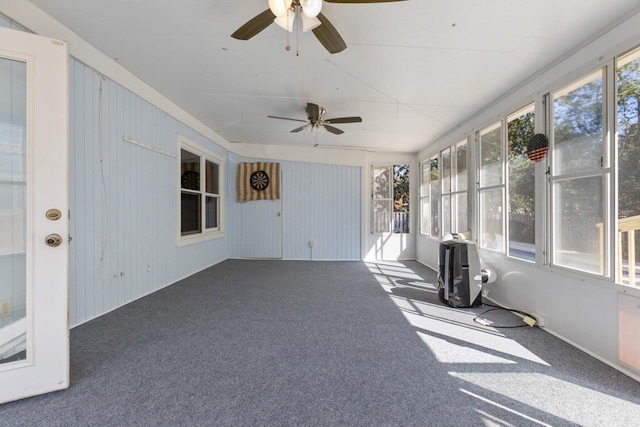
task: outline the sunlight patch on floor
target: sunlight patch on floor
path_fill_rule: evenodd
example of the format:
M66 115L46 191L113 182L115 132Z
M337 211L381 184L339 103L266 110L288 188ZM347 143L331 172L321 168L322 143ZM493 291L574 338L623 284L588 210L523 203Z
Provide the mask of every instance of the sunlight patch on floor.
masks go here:
M517 342L502 335L488 328L486 331L460 322L455 322L447 312L447 307L440 310L434 308L429 315L420 314L403 310L403 314L410 324L419 329L419 333L424 342L429 346L439 360L446 360L452 357L446 353L451 349L457 354L457 348L464 346L468 351L475 350L483 351L498 357L509 357L515 359L522 359L548 366L550 365ZM430 338L438 338L447 340L450 345L446 346ZM445 311L439 315L438 311Z
M420 332L416 332L422 341L426 344L435 356L438 361L442 363L456 363L479 364L517 364L517 361L503 357L478 349L471 348L464 344L455 344L446 339L436 337Z
M460 391L481 401L492 405L507 412L519 416L528 421L544 427L553 427L548 424L522 413L514 410L513 409L471 392L461 388ZM486 426L511 426L513 425L481 410L477 409L476 410L484 419Z
M621 414L629 415L627 419L637 421L640 416L640 407L636 404L596 391L584 386L540 373L528 372L497 372L493 373L471 372L448 372L452 376L468 382L491 392L536 409L581 425L606 425L608 421L619 419ZM558 405L557 401L562 401L564 405Z
M369 262L365 262L365 264L369 269L372 273L392 275L398 277L410 278L417 280L422 280L422 277L417 274L412 270L403 264L399 262L394 262L388 261L386 262L379 262L373 263Z

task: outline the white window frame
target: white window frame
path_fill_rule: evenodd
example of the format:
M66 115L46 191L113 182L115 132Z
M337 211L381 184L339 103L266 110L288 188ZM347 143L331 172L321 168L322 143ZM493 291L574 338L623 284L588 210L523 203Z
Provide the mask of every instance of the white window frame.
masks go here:
M428 173L427 190L429 199L428 212L427 211L429 228L425 234L434 239L439 239L442 233L442 220L441 218L442 214L440 194L431 194L432 185L431 178L431 170L433 161L436 161L437 172L438 176L438 192L440 191L441 173L441 163L439 154L434 154L426 159ZM431 215L432 213L432 208L433 203L437 204L437 222L438 233L436 234L432 233L433 227L433 223Z
M505 209L505 214L503 218L505 234L505 253L509 258L531 264L535 263L538 256L538 248L537 241L534 245L535 251L533 260L531 260L511 254L510 247L510 239L511 235L510 222L510 218L511 212L510 208L511 200L511 195L509 190L510 186L510 180L509 151L510 147L509 142L509 123L530 112L534 113L534 124L538 119L536 112L536 102L532 102L527 105L512 113L507 115L505 119L504 129L505 135L505 151L503 154L505 165L505 199L504 203ZM534 222L534 229L540 226ZM534 236L537 236L537 231L534 231ZM541 201L535 200L536 205ZM535 169L534 171L534 184L535 182Z
M623 66L632 61L640 59L640 45L615 57L615 62L612 67L614 76L613 100L612 117L612 125L615 130L615 140L610 142L611 146L611 159L613 172L614 176L613 183L614 206L612 208L612 215L613 225L610 239L613 239L612 250L610 255L611 263L616 268L611 273L615 283L627 289L636 289L640 288L640 283L628 279L625 284L623 278L622 257L622 235L619 231L620 229L619 220L619 197L620 175L620 167L618 155L619 142L618 103L618 85L617 76L619 67ZM629 268L631 260L636 261L635 256L632 258L628 255L628 275L635 274L635 269ZM627 230L627 239L632 240L631 234L638 231L631 232ZM634 250L635 245L627 246L628 250Z
M549 255L548 264L553 267L586 276L615 280L612 274L612 265L616 262L612 259L614 255L612 249L612 221L615 221L612 206L617 203L617 194L613 198L613 177L617 177L617 171L612 165L612 150L616 150L616 145L611 139L611 130L615 126L611 123L617 120L612 110L617 102L614 81L615 72L611 72L614 66L610 63L590 72L550 93L546 94L548 132L549 138L547 193L547 215L549 227L548 238L546 244ZM592 177L603 177L603 221L602 225L603 247L603 254L601 258L600 273L585 271L555 262L555 231L556 226L554 222L555 196L555 184L561 181ZM590 81L596 74L601 74L603 82L603 147L601 164L600 168L581 171L560 173L555 170L554 155L555 142L554 137L554 114L553 107L554 99L566 95Z
M481 249L491 251L498 253L506 254L506 233L505 220L506 186L506 125L504 117L476 132L477 162L476 166L477 180L477 200L476 204L477 220L476 228L478 245ZM482 245L483 240L483 217L482 194L485 192L494 191L501 190L501 202L502 222L501 226L502 230L502 240L498 248L491 248ZM498 128L501 128L501 165L500 163L501 176L500 183L486 184L481 181L482 172L482 137Z
M395 196L396 196L394 188L395 182L395 166L402 165L406 165L409 169L409 177L411 173L411 164L409 163L396 162L392 164L372 164L370 167L370 176L371 194L369 214L370 218L370 229L369 231L371 235L378 234L390 234L407 235L411 233L411 223L409 223L409 232L405 233L399 232L401 233L395 232L394 226L395 222ZM390 210L389 219L386 231L377 231L374 229L375 223L374 207L376 200L385 202L389 202ZM375 198L373 181L376 169L388 171L390 181L389 184L389 197ZM411 199L409 202L409 214L411 211Z
M446 195L450 197L450 224L452 233L461 233L468 232L470 227L469 221L468 208L469 199L468 196L470 164L469 163L469 149L468 138L466 138L449 147L451 158L450 187L446 194ZM467 146L467 177L466 188L462 189L458 188L458 148L465 145ZM465 196L467 200L467 209L465 213L467 216L467 230L459 230L459 217L460 211L457 200L458 200L458 196ZM444 187L442 191L444 198L445 192ZM471 237L465 234L465 238L470 238Z
M440 213L439 218L440 234L443 235L450 233L456 233L453 219L454 215L454 208L452 198L453 179L455 174L454 157L454 150L451 145L440 150L439 155L438 172L439 178L440 200ZM448 186L445 185L445 178L444 173L447 166L449 171L448 182ZM448 166L445 162L445 156L448 155ZM445 229L445 225L448 225L448 229ZM444 202L448 199L448 204ZM448 205L448 210L444 208Z
M420 223L419 227L421 235L430 236L431 223L430 219L430 159L421 161L419 164L420 182Z
M206 241L213 239L224 237L224 213L225 163L222 157L191 141L182 135L178 135L177 140L177 176L176 180L177 192L177 222L176 226L177 234L177 246L179 247ZM201 223L201 232L186 235L182 235L181 228L181 195L184 190L181 184L181 153L183 149L200 157L200 170L202 175L206 174L206 161L212 162L218 165L218 176L219 194L205 193L206 177L200 180L200 187L199 191L187 191L187 192L200 195L201 199L200 207L201 211L200 219ZM218 216L217 221L217 227L210 228L206 228L206 197L215 197L218 201L217 212Z

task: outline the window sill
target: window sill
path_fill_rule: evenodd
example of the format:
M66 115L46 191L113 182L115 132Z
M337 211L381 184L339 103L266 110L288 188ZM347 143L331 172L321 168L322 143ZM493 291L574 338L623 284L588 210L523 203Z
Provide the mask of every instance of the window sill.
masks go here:
M185 236L178 236L177 247L181 247L203 242L224 237L224 231L213 231L208 233Z

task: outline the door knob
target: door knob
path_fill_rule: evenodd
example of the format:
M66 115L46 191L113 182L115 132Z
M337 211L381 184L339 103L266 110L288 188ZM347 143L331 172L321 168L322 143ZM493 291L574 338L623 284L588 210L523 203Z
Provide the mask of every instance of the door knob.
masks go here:
M56 234L50 234L45 238L45 242L47 246L53 247L57 247L62 243L62 239L60 235Z

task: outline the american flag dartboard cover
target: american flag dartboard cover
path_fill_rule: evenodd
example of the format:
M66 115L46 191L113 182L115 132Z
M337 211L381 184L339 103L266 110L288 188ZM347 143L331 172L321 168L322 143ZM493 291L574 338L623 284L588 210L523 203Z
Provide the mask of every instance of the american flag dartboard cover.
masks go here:
M546 156L548 149L548 141L547 137L543 134L535 134L530 140L527 145L527 155L529 159L535 162L541 161Z
M237 202L244 202L254 200L274 200L280 198L280 164L271 162L254 162L252 163L241 163L238 165L237 178Z

